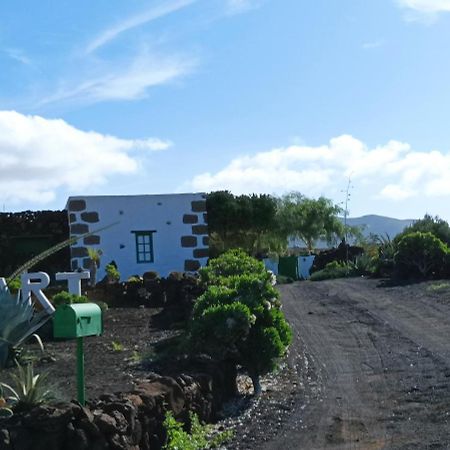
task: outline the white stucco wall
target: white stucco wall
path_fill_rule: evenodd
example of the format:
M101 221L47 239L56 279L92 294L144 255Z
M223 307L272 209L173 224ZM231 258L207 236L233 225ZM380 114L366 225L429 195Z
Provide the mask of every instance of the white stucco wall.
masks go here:
M206 238L205 225L206 212L204 208L205 196L201 194L144 195L132 196L82 196L69 198L67 205L72 235L84 232L87 224L90 232L115 223L112 227L98 233L100 244L91 244L88 238L86 242L79 242L72 247L72 263L79 267L86 264L85 256L80 255L86 247L99 248L102 252L101 263L97 278L99 280L104 278L104 266L113 260L117 263L122 281L135 274L141 275L148 271L155 271L164 276L173 271L185 271L187 261L198 261L202 267L208 260L204 253L208 247ZM135 235L132 231L153 231L153 240L154 262L137 263ZM194 247L183 247L182 242L183 236L196 240L198 244ZM98 213L98 221L95 220L95 213ZM204 257L199 257L199 251ZM184 223L187 219L190 223Z

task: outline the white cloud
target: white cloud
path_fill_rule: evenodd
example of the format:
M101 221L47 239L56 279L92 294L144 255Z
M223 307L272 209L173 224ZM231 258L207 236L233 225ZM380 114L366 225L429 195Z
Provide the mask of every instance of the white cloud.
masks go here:
M385 44L385 40L381 39L373 41L363 43L362 46L363 49L368 50L379 48L384 46Z
M415 192L411 190L406 189L401 186L393 184L386 185L381 191L380 196L385 198L397 201L404 200L414 196Z
M215 173L203 173L193 178L189 184L190 189L205 191L228 189L235 193L245 193L260 192L281 194L293 190L298 190L308 195L327 194L341 190L350 174L354 181L369 190L374 198L384 198L390 200L402 200L419 196L435 197L440 196L450 196L450 154L437 151L423 152L413 150L410 145L397 141L392 141L374 148L370 148L362 142L349 135L343 135L330 140L329 144L315 147L294 145L236 158L224 168Z
M444 12L450 12L450 0L398 0L399 4L404 7L409 8L418 12L431 14L435 13Z
M196 59L192 57L172 56L160 56L144 51L131 61L113 65L105 64L99 69L97 74L93 76L82 77L81 81L66 81L52 94L41 99L38 104L45 105L63 101L73 102L92 103L115 100L133 100L145 97L149 88L168 83L191 72L196 66Z
M158 139L128 140L93 132L85 132L74 127L62 120L54 119L50 120L39 116L26 116L13 111L0 111L0 203L27 201L44 204L55 198L56 190L63 188L77 192L89 187L105 183L108 177L119 174L127 174L135 172L139 167L132 152L136 150L145 151L163 150L169 147L170 143Z
M440 13L450 12L450 0L397 0L397 3L407 11L407 15L405 17L408 21L422 20L429 23L433 22Z
M121 22L103 31L88 44L85 49L85 53L88 54L93 52L117 38L121 34L127 31L168 15L186 7L196 2L198 0L173 0L153 7L139 14L127 18Z

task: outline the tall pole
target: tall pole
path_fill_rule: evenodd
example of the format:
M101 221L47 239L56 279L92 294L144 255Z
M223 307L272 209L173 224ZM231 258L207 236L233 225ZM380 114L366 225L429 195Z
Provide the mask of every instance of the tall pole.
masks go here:
M344 236L346 248L346 258L347 272L348 270L348 234L347 224L348 210L348 203L350 199L351 180L351 175L353 174L349 174L348 181L345 193L345 199L344 220Z

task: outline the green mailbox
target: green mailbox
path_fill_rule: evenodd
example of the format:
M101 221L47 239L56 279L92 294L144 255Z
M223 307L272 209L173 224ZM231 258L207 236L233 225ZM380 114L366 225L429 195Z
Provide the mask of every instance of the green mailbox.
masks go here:
M57 308L54 314L53 321L53 333L55 338L76 338L90 336L97 336L101 335L103 331L102 318L102 312L100 307L94 303L81 303L79 304L71 304L63 305Z
M102 334L103 330L102 312L100 307L94 303L81 303L79 304L68 304L60 306L56 309L53 318L53 333L55 338L76 338L77 342L77 381L78 401L84 406L86 401L85 396L84 365L84 354L83 343L84 337L91 336L98 336Z

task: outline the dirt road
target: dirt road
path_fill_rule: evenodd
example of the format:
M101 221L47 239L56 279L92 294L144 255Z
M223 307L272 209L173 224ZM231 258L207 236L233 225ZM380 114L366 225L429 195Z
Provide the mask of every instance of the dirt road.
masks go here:
M450 448L450 294L437 296L430 294L429 283L399 287L382 287L379 280L350 279L319 282L305 282L281 286L284 310L294 330L295 337L290 357L290 364L299 366L299 376L304 384L303 402L299 399L276 437L259 447L266 450L285 449L423 449Z

